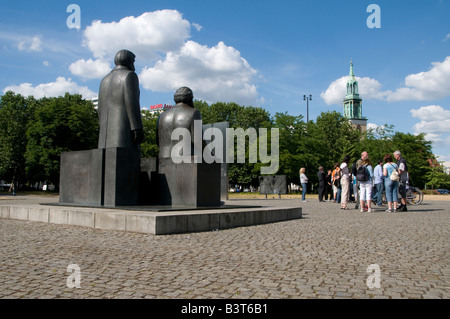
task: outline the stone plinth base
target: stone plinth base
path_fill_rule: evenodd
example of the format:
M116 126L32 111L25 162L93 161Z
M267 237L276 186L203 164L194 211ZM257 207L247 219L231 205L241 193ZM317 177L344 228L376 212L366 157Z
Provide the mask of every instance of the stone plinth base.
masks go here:
M2 218L40 222L56 224L89 227L99 229L124 231L157 235L184 233L218 230L278 222L302 218L302 208L296 207L290 208L270 207L248 208L243 207L235 208L211 209L178 211L174 210L158 211L138 210L138 207L127 210L100 208L39 205L20 206L16 205L0 206L0 217Z

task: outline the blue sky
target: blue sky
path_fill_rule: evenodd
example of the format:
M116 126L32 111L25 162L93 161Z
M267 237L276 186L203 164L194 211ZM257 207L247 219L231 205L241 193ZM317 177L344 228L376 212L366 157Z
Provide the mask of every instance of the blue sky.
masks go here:
M395 126L395 130L410 133L424 132L433 143L433 152L450 167L450 1L436 0L424 1L344 0L322 1L226 0L157 0L116 2L108 1L2 1L0 5L0 88L2 93L9 89L25 95L46 96L62 95L66 90L90 98L96 95L101 78L113 67L113 56L118 49L127 48L136 54L136 68L141 84L141 107L157 104L172 104L173 94L177 87L187 85L193 89L195 97L210 102L222 101L263 107L273 115L278 111L306 117L306 103L303 94L312 94L308 117L314 120L322 112L332 110L342 111L342 99L345 94L344 87L352 58L363 101L363 113L372 127L390 124ZM369 28L366 21L373 12L366 12L369 4L377 4L380 9L381 28ZM71 3L80 7L80 29L69 28L67 21L74 11L66 12Z

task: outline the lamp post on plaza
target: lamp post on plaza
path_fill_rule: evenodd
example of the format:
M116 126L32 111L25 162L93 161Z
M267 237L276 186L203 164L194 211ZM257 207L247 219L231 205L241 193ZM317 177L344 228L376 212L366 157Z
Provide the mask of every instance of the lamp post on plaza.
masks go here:
M308 98L305 94L304 96L304 100L308 101L307 102L307 124L309 121L309 101L313 100L312 99L312 95L310 94Z

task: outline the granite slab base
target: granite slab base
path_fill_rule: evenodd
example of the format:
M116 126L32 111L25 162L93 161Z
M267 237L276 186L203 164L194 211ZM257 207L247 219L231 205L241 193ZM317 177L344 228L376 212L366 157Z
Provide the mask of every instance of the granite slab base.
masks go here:
M112 208L82 207L42 204L44 205L10 205L0 206L0 218L41 222L55 224L80 226L108 230L115 230L156 235L165 235L196 232L211 231L286 221L302 218L302 207L284 207L226 206L218 208L186 209L174 207L120 207Z

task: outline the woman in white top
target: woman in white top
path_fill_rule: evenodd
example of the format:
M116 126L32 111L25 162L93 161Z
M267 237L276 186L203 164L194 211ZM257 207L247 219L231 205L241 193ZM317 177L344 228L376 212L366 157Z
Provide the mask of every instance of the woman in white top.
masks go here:
M305 195L306 195L308 179L306 175L305 174L305 168L301 168L299 172L300 174L300 181L302 188L302 201L305 202L306 202L306 200Z
M350 161L350 156L346 155L343 160L340 167L342 176L341 179L341 185L342 189L341 198L341 209L348 210L349 210L347 204L349 200L349 185L350 187L349 176L350 176L349 171L348 165Z

